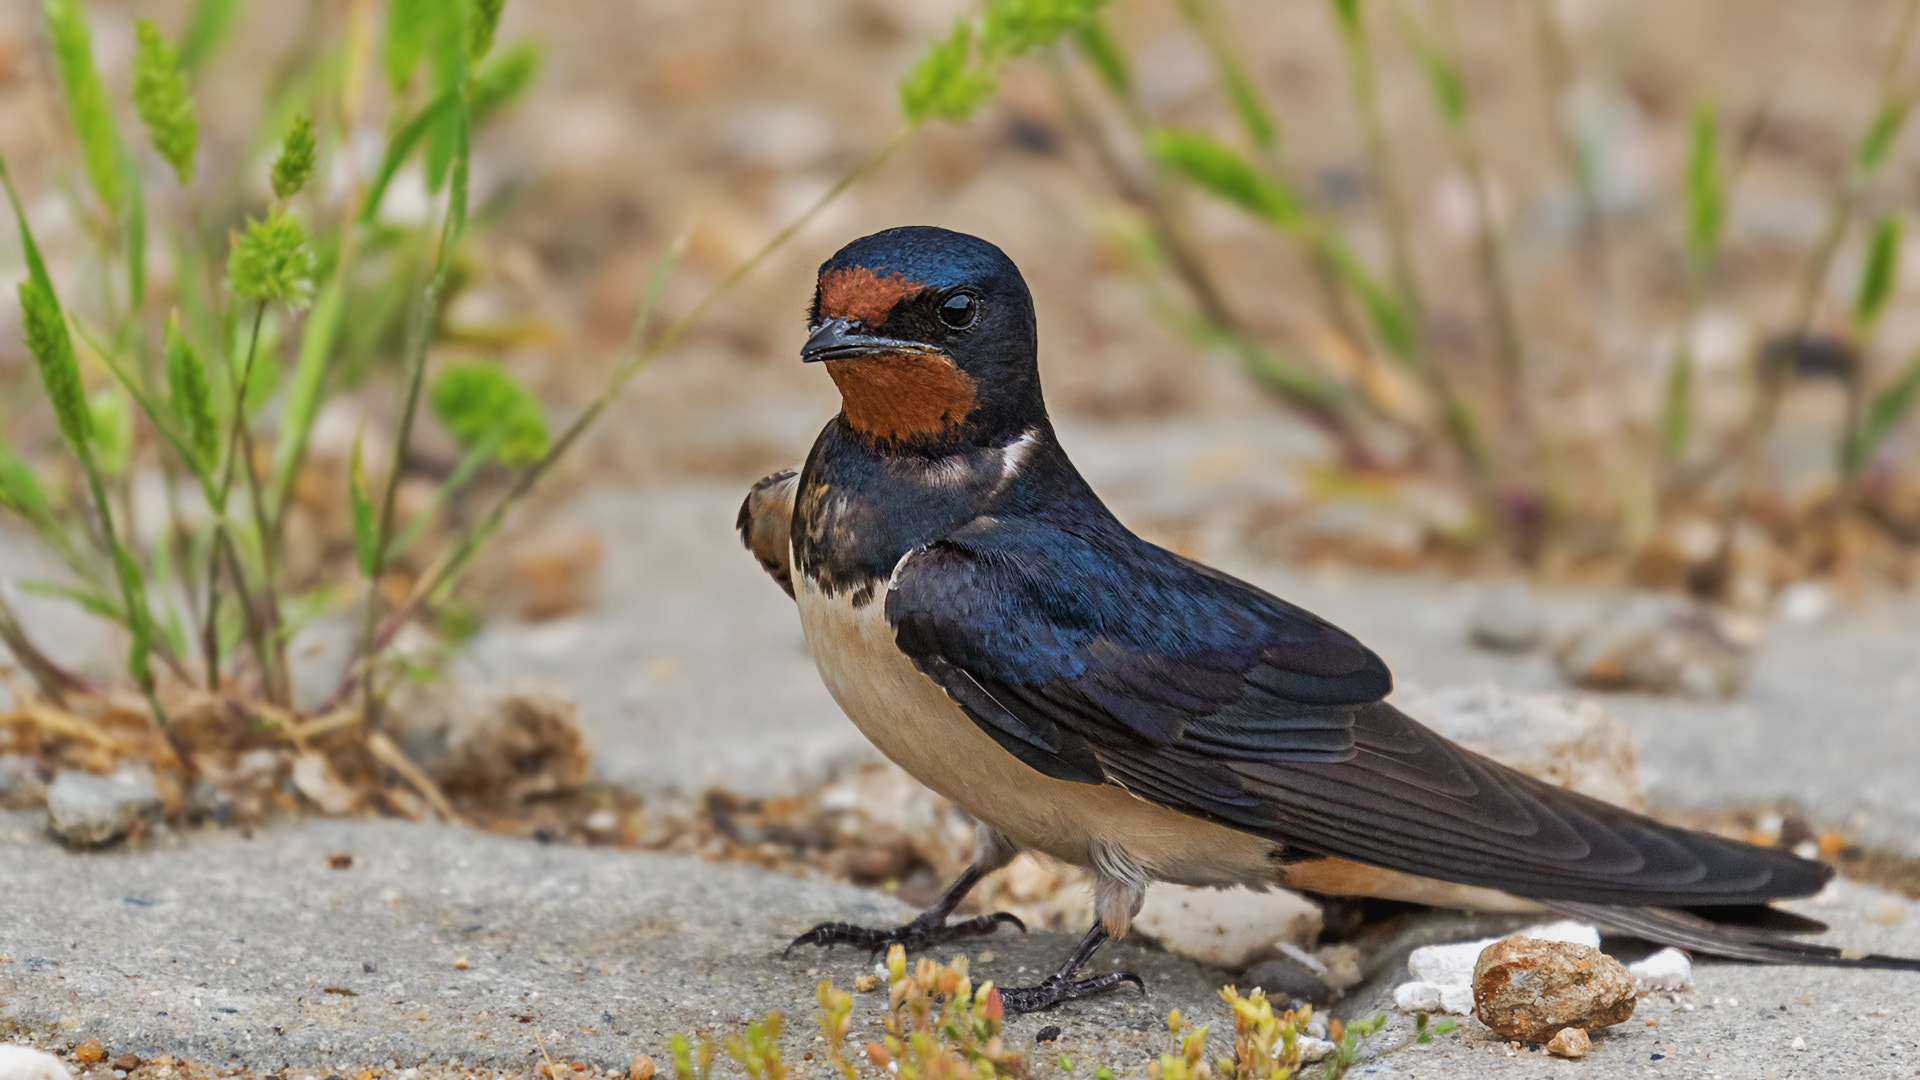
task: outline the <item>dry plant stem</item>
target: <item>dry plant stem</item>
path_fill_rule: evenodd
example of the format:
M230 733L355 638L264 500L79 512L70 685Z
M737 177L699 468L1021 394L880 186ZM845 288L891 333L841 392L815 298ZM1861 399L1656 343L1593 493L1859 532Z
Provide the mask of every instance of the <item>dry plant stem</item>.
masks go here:
M407 599L374 631L371 619L361 657L316 712L329 713L357 686L371 687L371 665L426 602L445 582L456 576L500 526L508 513L620 395L632 378L697 324L714 304L844 192L884 163L916 129L910 126L899 130L890 140L847 173L796 218L713 287L688 311L666 327L650 344L644 340L664 274L657 272L623 348L623 356L610 380L584 411L558 436L545 456L519 473L511 487L494 504L480 523L466 531L454 548L437 560L416 582ZM685 242L683 237L660 267L664 271Z
M1096 158L1121 198L1142 211L1161 251L1192 298L1203 321L1231 343L1245 365L1339 446L1345 459L1363 468L1372 464L1372 453L1359 438L1332 393L1306 393L1270 370L1271 362L1229 307L1178 217L1168 184L1150 165L1146 178L1137 177L1125 165L1056 54L1047 53L1055 84L1074 124L1095 153ZM1133 134L1141 136L1150 125L1137 103L1123 96L1120 103Z
M1361 118L1365 147L1386 233L1390 271L1396 288L1407 307L1417 340L1424 329L1425 305L1411 255L1411 228L1379 102L1377 73L1371 44L1363 27L1353 34L1342 32L1340 36L1347 56L1353 91Z
M399 775L411 787L429 803L444 820L458 824L466 823L437 784L404 754L402 750L383 732L375 731L367 736L367 747L376 759Z
M1476 257L1488 308L1494 324L1499 359L1504 377L1501 381L1513 419L1527 425L1527 403L1522 382L1525 364L1524 345L1502 242L1492 200L1491 179L1486 168L1469 110L1459 126L1450 125L1461 160L1467 171L1478 217L1475 239ZM1439 6L1446 47L1456 64L1460 55L1451 0L1442 0Z
M1608 232L1599 195L1574 134L1558 115L1557 106L1564 102L1575 81L1572 51L1558 3L1546 0L1526 5L1533 15L1548 92L1542 100L1546 108L1545 120L1574 185L1579 204L1582 265L1598 293L1601 306L1609 306L1612 297Z
M233 559L226 515L227 502L231 491L235 459L240 450L240 428L245 426L245 395L258 345L266 305L263 300L256 307L243 369L234 387L233 418L234 430L229 433L221 477L214 491L214 541L211 546L207 576L207 598L201 632L207 691L218 692L221 659L218 640L219 584L220 580L219 563L224 556L234 565L235 588L242 596L244 606L244 581L239 572L237 559ZM268 660L263 655L258 661L264 665Z
M1443 428L1461 459L1489 521L1498 511L1490 463L1475 415L1428 352L1425 337L1426 308L1411 256L1411 233L1405 203L1379 103L1377 74L1371 43L1362 26L1353 33L1341 32L1357 106L1361 115L1365 147L1387 238L1390 275L1407 313L1412 336L1410 361L1440 409Z
M463 211L454 201L464 197L459 189L465 180L456 177L450 190L448 211L442 225L436 264L418 300L410 326L407 347L408 384L394 450L385 486L367 581L368 593L363 625L364 689L362 715L370 726L378 722L378 701L371 663L377 652L374 647L380 612L380 583L386 567L386 550L394 531L398 488L415 421L424 382L426 357L439 297L452 262L452 245L457 243L458 219ZM465 169L464 162L455 162L454 169Z
M271 703L285 705L290 691L285 644L275 583L277 579L275 544L254 464L254 445L248 426L243 423L240 427L240 449L243 460L242 469L247 482L248 494L261 552L261 580L258 595L266 655L260 656L265 695Z
M32 643L15 613L4 597L0 597L0 639L32 678L43 696L58 705L65 707L65 696L69 691L80 692L86 689L84 682L55 663Z

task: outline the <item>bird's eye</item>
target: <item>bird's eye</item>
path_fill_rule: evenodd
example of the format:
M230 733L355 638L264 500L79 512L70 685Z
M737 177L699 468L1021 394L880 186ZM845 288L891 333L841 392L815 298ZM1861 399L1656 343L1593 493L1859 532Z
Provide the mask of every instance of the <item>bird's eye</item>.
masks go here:
M965 330L977 321L980 306L978 300L970 294L958 293L946 300L939 309L939 317L946 326L955 330Z

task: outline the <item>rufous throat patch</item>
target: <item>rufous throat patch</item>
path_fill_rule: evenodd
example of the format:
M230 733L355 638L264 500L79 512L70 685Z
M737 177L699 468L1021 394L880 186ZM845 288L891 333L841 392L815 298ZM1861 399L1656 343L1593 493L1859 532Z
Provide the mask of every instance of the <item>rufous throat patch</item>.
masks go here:
M975 383L945 355L901 352L827 361L827 369L842 394L844 415L852 428L871 439L912 440L936 436L965 418L975 405Z
M853 267L825 272L819 277L820 313L824 319L842 318L871 327L883 325L895 305L902 299L921 291L925 286L896 273L882 277L865 267Z

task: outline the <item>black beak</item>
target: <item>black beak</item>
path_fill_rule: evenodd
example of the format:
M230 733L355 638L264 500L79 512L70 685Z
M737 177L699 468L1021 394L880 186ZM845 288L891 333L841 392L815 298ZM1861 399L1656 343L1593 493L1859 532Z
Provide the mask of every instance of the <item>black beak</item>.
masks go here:
M830 319L813 332L801 350L802 362L815 362L901 352L929 353L938 351L921 343L869 334L848 319Z

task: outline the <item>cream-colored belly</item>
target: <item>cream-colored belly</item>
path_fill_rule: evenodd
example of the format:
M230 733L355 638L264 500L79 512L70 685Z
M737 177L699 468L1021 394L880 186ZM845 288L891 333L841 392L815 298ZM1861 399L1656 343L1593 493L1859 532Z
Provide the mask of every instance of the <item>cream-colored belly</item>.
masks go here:
M886 618L884 594L855 609L848 594L825 597L814 583L797 574L797 600L806 637L824 682L844 711L881 752L920 781L1020 845L1084 867L1121 853L1153 879L1191 885L1266 884L1274 880L1273 843L1149 803L1116 786L1084 784L1050 778L1015 758L970 720L937 684L918 670L899 649Z

